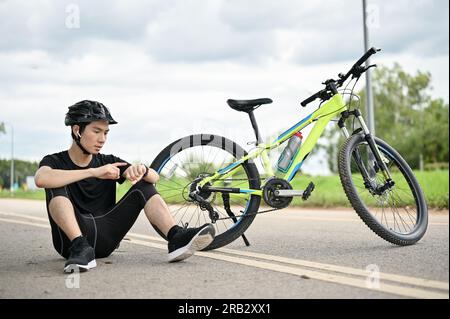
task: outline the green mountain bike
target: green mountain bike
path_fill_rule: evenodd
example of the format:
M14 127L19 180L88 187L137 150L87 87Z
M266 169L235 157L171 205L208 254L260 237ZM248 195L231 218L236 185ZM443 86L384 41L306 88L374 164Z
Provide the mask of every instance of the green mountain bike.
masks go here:
M337 90L345 84L356 83L369 68L362 65L368 58L380 50L372 48L354 64L346 74L339 74L339 80L330 79L324 82L325 88L300 103L303 107L317 99L321 100L319 108L283 133L270 143L263 143L253 111L261 105L272 103L271 99L241 100L228 100L229 107L248 114L256 136L255 148L248 153L236 143L224 137L210 134L200 134L188 136L175 141L162 150L150 166L161 175L156 188L167 204L171 213L180 225L198 226L207 223L214 223L216 230L216 238L205 250L218 248L228 244L240 237L249 245L244 233L258 214L288 207L296 195L306 201L315 187L311 182L305 190L294 190L291 182L314 147L326 126L334 118L339 116L338 125L346 139L339 152L338 166L341 183L353 208L367 226L379 236L395 245L412 245L422 238L426 231L428 223L428 209L423 193L410 167L398 152L384 141L372 135L367 127L359 109L344 101L344 95L350 93L350 97L354 97L353 90ZM313 127L305 140L290 152L284 153L289 158L283 158L273 167L269 157L270 151L288 144L294 139L299 139L299 132L312 123ZM258 157L262 161L266 177L261 177L255 162ZM346 124L350 117L354 120L351 134ZM259 211L262 200L269 210ZM359 128L355 129L355 118L359 124ZM288 164L280 167L280 161ZM155 227L157 232L164 237L162 233Z

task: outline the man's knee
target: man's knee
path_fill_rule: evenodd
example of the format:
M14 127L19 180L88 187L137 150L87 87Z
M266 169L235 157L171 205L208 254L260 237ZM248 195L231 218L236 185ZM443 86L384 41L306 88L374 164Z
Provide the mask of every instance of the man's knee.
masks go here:
M73 211L73 207L72 203L69 198L65 196L59 195L54 197L49 201L48 208L49 206L49 212L52 214L56 214L60 212L68 209L72 209Z
M161 205L165 203L162 197L157 193L152 196L152 197L147 200L146 204L148 205L157 206Z
M141 181L137 183L132 187L139 189L142 195L145 202L146 203L153 197L158 194L158 191L156 189L154 184L146 182L147 181Z

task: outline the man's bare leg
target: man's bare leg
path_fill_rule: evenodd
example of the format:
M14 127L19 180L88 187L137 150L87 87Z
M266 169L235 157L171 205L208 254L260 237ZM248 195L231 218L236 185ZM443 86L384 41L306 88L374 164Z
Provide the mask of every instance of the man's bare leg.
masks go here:
M150 198L147 202L144 208L145 213L149 221L154 225L166 236L171 228L176 224L174 219L169 210L166 204L162 198L159 194L156 194Z
M51 216L53 220L63 231L66 235L70 241L82 235L82 234L75 216L74 208L70 200L65 197L61 196L56 196L50 201L49 206L49 211Z
M70 249L70 254L65 264L64 269L64 273L71 273L76 270L80 271L86 271L89 269L96 267L95 254L94 249L90 247L86 239L82 235L81 231L75 216L74 208L69 199L63 196L56 196L49 202L49 213L53 220L63 231L72 243L72 246L82 247L82 251ZM77 242L73 240L80 237Z

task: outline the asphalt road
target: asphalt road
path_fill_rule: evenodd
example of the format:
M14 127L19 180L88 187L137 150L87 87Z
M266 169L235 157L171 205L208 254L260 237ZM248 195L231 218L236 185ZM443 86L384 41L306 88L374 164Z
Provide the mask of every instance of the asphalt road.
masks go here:
M381 298L449 298L449 211L431 213L428 232L417 245L406 247L397 247L379 238L367 228L353 211L345 209L314 210L310 209L288 209L278 212L258 216L246 234L252 244L247 248L240 238L225 248L210 252L202 252L182 263L167 264L167 245L153 230L143 213L115 253L106 259L97 259L98 267L84 274L67 276L62 272L64 260L53 250L49 225L43 201L0 199L0 298L105 298L242 299L265 299L342 298L346 299Z

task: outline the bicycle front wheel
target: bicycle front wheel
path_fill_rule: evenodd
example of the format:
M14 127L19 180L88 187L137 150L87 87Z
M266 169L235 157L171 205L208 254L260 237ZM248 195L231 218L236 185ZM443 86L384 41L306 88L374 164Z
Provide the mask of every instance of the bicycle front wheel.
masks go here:
M197 185L204 177L211 176L217 171L234 163L240 158L247 155L244 149L234 142L221 136L205 134L198 134L185 137L170 144L156 157L151 166L159 175L161 180L155 185L158 192L167 204L168 208L178 225L183 226L187 223L191 227L198 227L205 223L210 223L211 219L207 210L203 209L200 204L189 197L189 193L197 189ZM230 243L243 234L253 221L259 208L261 197L247 194L229 194L228 200L223 198L224 194L217 192L200 191L199 195L212 206L219 215L219 219L214 224L216 235L214 241L203 250L209 250L221 247ZM247 161L233 169L233 174L224 179L217 179L207 185L211 187L255 189L260 189L260 177L256 166L253 162ZM154 224L155 229L163 238L167 239L161 231ZM225 206L224 201L230 204Z
M381 186L386 185L386 180L370 148L363 135L357 134L348 139L340 150L338 163L341 182L345 192L351 204L357 213L367 226L379 236L389 242L402 246L414 244L424 236L428 225L428 209L423 193L410 167L397 151L381 139L373 137L390 172L395 183L393 187L385 189Z

